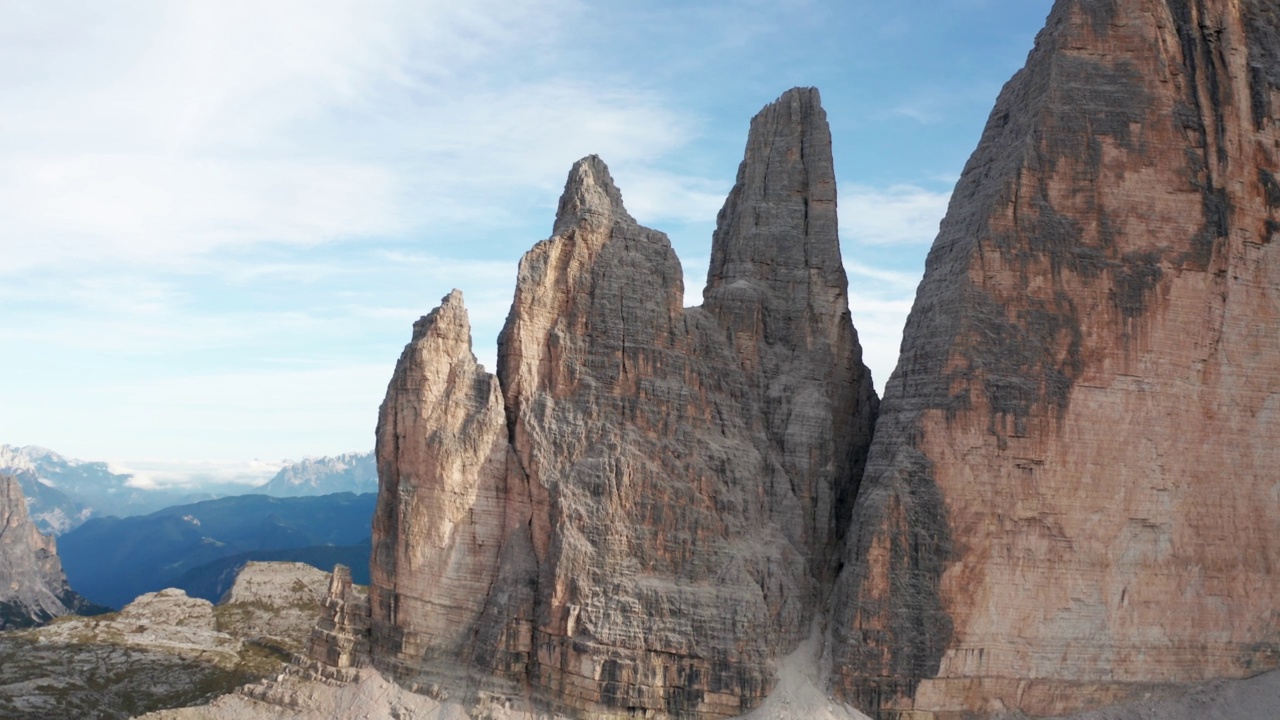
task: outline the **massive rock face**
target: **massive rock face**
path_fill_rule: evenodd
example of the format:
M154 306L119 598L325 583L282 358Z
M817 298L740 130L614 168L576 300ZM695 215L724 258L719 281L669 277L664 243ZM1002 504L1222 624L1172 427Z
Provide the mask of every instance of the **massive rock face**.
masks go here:
M1161 685L1255 674L1280 664L1280 484L1280 235L1280 9L1267 0L1059 0L1023 70L1005 87L953 197L906 328L900 363L888 384L849 538L846 564L832 604L834 689L846 699L883 716L955 718L1011 711L1045 716L1112 701Z
M703 306L685 308L681 268L665 235L635 223L600 158L583 158L570 172L551 236L522 259L512 311L501 336L496 377L476 364L460 292L418 323L398 366L379 417L377 452L381 487L375 522L370 622L373 661L401 679L446 682L451 678L526 694L569 714L727 717L758 705L775 683L772 663L807 637L833 577L878 403L849 316L838 243L829 132L816 90L797 88L755 117L736 186L720 215Z
M29 517L24 497L17 479L0 474L0 630L35 626L61 615L100 610L70 589L58 558L54 538L41 534Z

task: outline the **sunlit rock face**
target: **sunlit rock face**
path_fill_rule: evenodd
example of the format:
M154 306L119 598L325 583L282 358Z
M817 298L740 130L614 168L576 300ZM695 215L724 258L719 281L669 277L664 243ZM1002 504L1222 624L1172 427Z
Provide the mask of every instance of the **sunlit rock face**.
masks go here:
M25 499L17 478L0 474L0 630L30 627L42 624L55 617L68 614L101 612L106 608L98 608L70 589L57 552L55 539L41 533L29 516Z
M844 569L832 603L833 690L865 711L953 719L1015 711L1041 717L1114 701L1163 685L1256 674L1280 663L1280 330L1280 8L1267 0L1059 0L1024 69L1006 86L954 193L906 328L899 366L889 381L847 543Z
M460 292L418 323L393 378L380 414L377 454L382 487L375 522L370 624L373 662L404 681L534 693L543 705L574 716L645 712L651 717L728 717L756 707L775 685L774 662L808 637L832 582L878 404L850 318L838 243L829 129L815 89L795 89L755 117L737 183L719 217L704 305L686 308L681 268L665 235L635 223L600 158L583 158L570 172L551 236L522 259L511 313L500 338L496 377L476 364Z

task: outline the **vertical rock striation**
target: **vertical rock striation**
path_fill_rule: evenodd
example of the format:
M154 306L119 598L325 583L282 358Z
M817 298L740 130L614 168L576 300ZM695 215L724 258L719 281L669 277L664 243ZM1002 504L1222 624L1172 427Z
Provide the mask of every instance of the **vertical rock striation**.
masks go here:
M703 305L725 326L744 373L764 403L763 413L772 456L778 458L802 505L815 511L800 524L788 524L798 508L776 505L777 520L792 533L792 544L810 550L811 573L829 581L837 555L831 552L844 536L879 403L848 312L847 283L838 240L836 190L830 134L816 88L794 89L753 118L746 151L735 185L718 217ZM852 482L832 483L832 478L852 478Z
M511 313L499 340L497 378L476 366L459 293L419 323L393 378L380 418L377 450L381 487L375 525L371 616L373 660L402 679L466 681L466 687L522 691L567 714L730 717L758 705L774 684L772 663L806 638L833 578L843 526L870 436L876 401L849 316L837 236L830 137L816 90L789 91L754 119L738 182L720 215L704 307L685 308L681 267L665 235L639 225L629 215L603 161L593 155L573 165L551 235L522 259Z
M0 630L35 626L62 615L93 612L101 610L70 589L56 552L56 544L52 537L41 534L29 517L24 497L17 479L0 474Z
M1058 0L1023 70L1006 86L952 197L905 332L899 366L889 381L846 547L846 563L833 600L833 685L845 699L882 716L954 718L1015 712L1049 716L1115 700L1155 686L1258 673L1280 664L1280 524L1275 467L1280 466L1280 237L1280 11L1264 0Z

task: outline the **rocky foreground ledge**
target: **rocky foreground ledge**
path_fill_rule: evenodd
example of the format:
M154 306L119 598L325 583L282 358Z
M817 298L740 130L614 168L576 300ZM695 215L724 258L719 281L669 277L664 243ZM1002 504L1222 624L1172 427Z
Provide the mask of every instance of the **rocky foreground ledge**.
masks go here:
M251 563L242 570L228 596L217 606L173 588L143 595L117 613L86 617L65 616L44 627L0 633L0 717L57 720L69 718L124 719L155 709L205 703L248 682L279 674L296 653L304 652L328 585L328 574L300 563Z

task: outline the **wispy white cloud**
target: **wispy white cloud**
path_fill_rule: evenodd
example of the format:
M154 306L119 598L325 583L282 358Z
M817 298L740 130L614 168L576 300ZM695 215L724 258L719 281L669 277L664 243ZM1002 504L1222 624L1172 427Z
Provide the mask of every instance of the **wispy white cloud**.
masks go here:
M7 390L0 439L40 442L90 457L272 457L336 452L371 434L376 407L412 322L455 286L465 292L477 357L492 368L497 334L508 312L519 254L550 232L557 197L571 161L596 152L609 163L633 216L670 235L686 266L686 304L700 303L712 224L732 180L749 114L790 84L821 83L830 109L850 105L852 94L829 78L883 66L894 53L847 42L846 27L880 27L878 16L902 13L797 0L595 5L576 0L299 0L169 3L158 0L61 0L0 6L0 228L1 376L22 379ZM947 200L930 175L947 167L931 165L900 169L921 184L886 187L841 183L841 229L850 254L851 306L878 383L886 380L915 283L909 272L935 234ZM939 94L932 77L859 109L873 121L901 126L903 114L952 118L960 95ZM172 483L183 471L140 467L139 482ZM796 49L796 36L812 37L817 44Z
M862 280L868 280L877 285L901 293L912 293L921 277L917 274L873 266L846 259L844 265L852 286L858 286Z
M686 176L622 164L618 174L625 173L625 186L620 187L628 211L641 223L660 229L664 222L708 223L714 220L732 186L729 182Z
M945 213L950 193L937 192L913 185L900 184L882 188L860 185L845 186L842 190L839 208L841 234L847 243L873 245L930 244L937 233L939 224Z
M238 460L222 461L158 458L123 458L108 462L108 469L113 473L132 476L125 482L127 486L145 490L174 489L196 490L214 485L254 487L262 484L275 475L288 462L281 460Z
M8 341L23 344L35 344L60 351L103 352L137 356L181 350L191 352L244 345L251 341L303 334L317 329L330 320L312 313L297 311L251 311L220 313L183 312L165 307L118 315L109 312L78 316L71 312L30 317L22 324L0 323L0 330Z
M935 101L917 101L900 104L891 108L890 113L895 116L904 117L925 125L937 124L943 120L942 110Z
M394 234L405 230L405 218L396 210L394 178L382 168L341 163L274 161L207 160L145 155L115 155L25 159L0 165L0 194L8 200L0 209L0 220L18 241L7 245L0 259L10 272L50 263L69 264L112 262L185 265L213 249L265 242L312 245L338 238Z
M145 441L132 446L126 442L110 450L85 453L98 457L137 457L139 448L163 444L175 458L204 458L228 462L247 455L262 458L331 454L349 447L352 438L366 437L371 448L378 404L383 396L391 368L389 363L351 364L312 368L216 373L200 373L114 383L95 389L75 418L67 418L81 434L89 435L92 428L120 423L146 434Z
M0 72L0 87L15 110L0 121L0 221L12 241L0 245L0 274L43 265L105 262L194 267L215 250L265 243L311 246L335 240L401 236L423 226L493 227L509 221L513 197L534 195L551 205L558 190L554 181L575 157L598 151L612 162L641 164L687 142L694 124L650 92L611 87L555 73L528 77L581 7L571 0L480 0L470 3L321 0L254 3L235 1L210 4L137 3L106 14L89 7L65 35L60 33L67 7L27 5L11 35L44 37L49 45L20 44L0 50L0 65L41 70L38 84L22 72Z
M896 365L906 319L914 301L915 290L920 278L919 274L854 261L846 257L844 264L850 280L849 301L851 314L864 354L864 363L871 369L874 382L881 393L889 376Z
M864 363L872 370L872 377L879 393L883 393L885 384L897 363L905 321L911 309L912 299L900 297L887 299L876 294L858 289L851 289L849 294L851 314L864 354Z

